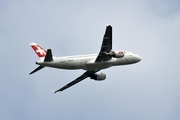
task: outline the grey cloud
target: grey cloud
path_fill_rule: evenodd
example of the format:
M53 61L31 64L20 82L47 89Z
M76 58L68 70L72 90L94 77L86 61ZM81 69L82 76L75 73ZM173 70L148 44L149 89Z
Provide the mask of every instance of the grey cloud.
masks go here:
M179 20L180 16L178 6L179 2L175 0L171 1L135 1L92 1L88 2L84 1L50 1L46 0L28 1L19 1L17 2L9 0L10 1L1 1L0 8L0 35L1 65L0 69L1 75L0 88L1 102L0 115L3 120L16 119L78 119L103 119L107 120L112 119L137 120L157 120L161 119L166 120L179 119L180 104L179 87L179 65L180 57L178 56L179 46ZM83 73L83 70L71 71L47 68L42 70L31 76L27 74L37 66L33 63L38 59L27 43L32 42L36 42L45 48L52 48L53 52L55 56L73 55L99 52L100 47L106 24L111 24L113 27L113 48L131 51L138 54L143 58L140 63L128 66L113 67L106 70L101 71L107 74L107 80L100 82L94 81L87 79L63 92L54 95L52 91L61 87L78 76Z

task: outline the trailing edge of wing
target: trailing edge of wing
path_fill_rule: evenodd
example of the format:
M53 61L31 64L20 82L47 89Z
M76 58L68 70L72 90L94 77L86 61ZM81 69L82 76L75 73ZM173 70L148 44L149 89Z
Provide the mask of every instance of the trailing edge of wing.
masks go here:
M74 80L61 88L55 91L54 90L54 94L57 92L62 91L68 88L81 81L88 77L92 76L93 74L99 71L100 70L96 70L94 71L87 71L79 77Z

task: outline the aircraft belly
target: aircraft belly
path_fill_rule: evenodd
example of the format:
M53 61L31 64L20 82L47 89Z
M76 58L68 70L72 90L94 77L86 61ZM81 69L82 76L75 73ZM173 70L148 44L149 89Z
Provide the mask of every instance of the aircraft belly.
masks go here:
M81 59L80 58L70 59L72 58L68 58L64 61L63 65L62 63L60 67L63 69L83 69L87 66L84 64L83 64Z
M86 70L96 70L105 69L111 67L110 65L98 64L90 64L92 65L87 65Z
M90 60L92 61L88 61L86 65L86 69L89 70L98 70L96 69L100 70L98 69L104 69L108 68L112 66L112 63L108 61L95 62L95 60Z

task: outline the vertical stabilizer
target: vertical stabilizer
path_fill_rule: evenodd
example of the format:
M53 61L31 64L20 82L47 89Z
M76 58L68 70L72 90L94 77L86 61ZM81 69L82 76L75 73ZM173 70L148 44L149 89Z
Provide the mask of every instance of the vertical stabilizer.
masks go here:
M40 59L45 57L47 52L47 51L35 43L30 43L31 46Z

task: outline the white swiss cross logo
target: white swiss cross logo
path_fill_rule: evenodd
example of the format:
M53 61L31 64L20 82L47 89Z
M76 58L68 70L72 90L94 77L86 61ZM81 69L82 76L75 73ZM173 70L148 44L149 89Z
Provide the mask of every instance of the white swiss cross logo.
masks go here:
M41 54L41 55L45 54L45 51L39 47L37 46L36 45L37 49L36 52Z

